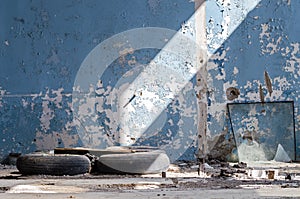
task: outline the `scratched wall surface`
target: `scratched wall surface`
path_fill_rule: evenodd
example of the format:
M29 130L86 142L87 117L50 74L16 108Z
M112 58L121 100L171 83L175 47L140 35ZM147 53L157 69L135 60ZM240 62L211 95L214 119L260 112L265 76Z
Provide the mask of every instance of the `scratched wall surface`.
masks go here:
M1 72L0 73L0 161L8 154L13 152L28 153L37 150L48 150L57 147L73 147L78 146L95 147L104 147L108 145L98 144L97 140L90 145L86 144L78 134L78 125L82 126L74 116L72 105L72 96L74 80L82 62L95 47L103 41L118 33L135 28L150 27L160 27L178 31L194 12L194 2L185 0L170 1L148 0L135 0L131 1L115 0L100 1L96 0L68 0L64 1L58 0L51 1L41 0L3 0L0 7L0 38L1 42L0 51ZM148 62L158 53L157 49L146 49L135 52L128 51L113 63L101 78L103 85L97 85L98 97L104 96L111 91L111 87L119 87L123 81L121 77L133 75L141 69L142 65ZM193 95L191 101L180 103L181 99L174 100L173 105L168 107L166 113L159 117L169 121L169 123L160 126L170 134L178 128L179 124L185 121L189 122L189 118L195 120L196 106L188 103L196 100ZM99 111L96 116L96 122L106 130L105 121L110 119ZM195 157L195 143L189 143L192 149L183 155L183 159L190 159ZM186 107L192 107L194 113L191 117L188 112L180 118L178 112L186 112ZM149 143L139 139L140 144L153 145L157 140L149 138ZM103 107L107 110L115 103L109 100ZM90 132L94 126L85 123L84 129ZM84 103L81 103L80 111L85 112ZM193 134L197 134L195 128L190 123ZM188 93L193 87L193 79L191 81ZM138 61L140 66L135 67ZM133 81L128 78L127 82ZM110 132L112 136L115 132Z
M209 107L208 112L208 117L209 133L212 138L218 136L222 131L229 141L230 133L225 104L229 102L261 102L262 100L271 102L282 101L294 101L295 105L296 158L299 160L300 156L299 121L300 117L299 112L299 39L298 34L300 27L297 21L299 17L298 9L300 5L300 1L286 0L280 0L242 1L231 0L233 1L209 1L207 2L211 12L206 15L208 46L211 54L208 64L209 77L208 94ZM227 98L226 92L229 87L237 88L239 92L237 98ZM283 126L286 125L285 120L281 120ZM263 130L268 126L260 126ZM250 7L254 7L249 11L246 9ZM265 132L273 133L266 129ZM293 128L289 129L292 133Z
M74 99L74 93L82 91L73 85L81 65L90 53L102 42L119 33L136 28L151 27L161 27L190 36L195 39L198 22L192 17L195 11L195 2L191 0L134 0L130 1L116 0L112 1L84 0L51 1L41 0L3 0L0 9L0 62L0 160L12 152L28 153L37 150L48 150L57 147L69 147L82 146L99 148L118 143L117 133L120 129L115 118L116 103L125 86L132 83L161 50L148 48L136 50L129 47L119 52L120 56L109 65L98 80L97 84L91 86L84 98ZM209 155L214 158L234 158L235 150L230 124L227 115L226 104L231 102L294 101L295 106L296 157L300 160L299 113L299 42L298 34L300 27L298 23L300 2L295 0L207 0L204 5L206 12L206 35L199 38L206 38L208 59L207 65L208 141ZM147 139L131 137L137 144L169 147L169 154L175 159L194 159L196 154L198 109L195 93L196 80L193 76L176 95L172 96L167 84L158 82L142 90L135 89L125 97L133 99L126 108L131 109L131 119L138 119L129 123L143 126L147 119L146 114L140 111L143 117L139 117L133 106L143 107L145 101L153 97L152 103L159 107L161 97L173 99L151 125L146 128ZM163 64L175 68L181 73L192 68L189 60L178 66L173 63L179 63L173 55L164 60ZM162 79L171 75L165 70L152 72L148 73ZM161 41L168 43L173 33ZM182 80L175 78L170 88ZM112 47L120 48L123 44L119 43ZM120 105L125 108L126 101ZM96 98L90 98L91 94ZM173 150L177 151L174 156Z

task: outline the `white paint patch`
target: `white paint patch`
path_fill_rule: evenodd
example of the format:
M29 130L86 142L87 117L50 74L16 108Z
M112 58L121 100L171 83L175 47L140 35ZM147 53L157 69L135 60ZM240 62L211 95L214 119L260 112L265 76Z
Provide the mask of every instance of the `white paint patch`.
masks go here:
M236 75L240 72L239 71L237 67L234 67L233 74Z
M78 144L79 137L78 135L74 135L70 134L69 133L68 129L62 129L62 131L60 132L53 131L49 133L46 134L42 132L38 131L37 131L35 136L36 140L36 142L35 142L37 150L51 150L57 147L58 145L64 143L62 144L66 147L76 146L77 142ZM70 127L74 124L69 123L65 125Z
M193 19L191 19L187 21L182 23L181 26L181 32L186 35L194 36L195 34L194 30L195 30L194 26L193 23L194 25Z
M225 110L226 110L226 103L213 103L212 105L208 107L208 114L212 115L218 122L223 122Z
M290 53L290 59L286 61L285 71L288 72L292 73L295 79L298 79L300 76L300 63L299 52L299 48L300 44L298 43L292 43L291 46L292 50L293 49L291 53L289 48L286 48L289 50L286 50L286 54L289 53Z
M270 44L269 42L266 46L266 49L262 49L262 52L265 53L269 53L271 55L278 52L280 50L280 46L279 46L282 40L282 37L280 37L276 40L276 42L274 38L271 39Z
M5 40L4 43L6 46L9 46L10 44L8 40Z
M58 140L57 136L56 136L52 133L48 134L42 133L44 132L37 131L35 136L36 142L35 142L37 150L45 150L54 149Z
M278 52L284 50L280 47L280 43L281 45L283 39L282 36L278 36L277 38L271 38L270 29L270 25L268 24L261 24L261 32L259 36L260 42L262 46L261 48L262 54L269 54L271 55Z
M237 87L238 85L236 80L234 80L230 83L231 82L225 82L223 85L223 91L226 92L226 89L230 87Z
M56 96L57 97L53 98L53 102L54 102L57 108L62 108L62 105L61 104L63 96L62 93L64 89L63 88L59 88L56 92L56 90L52 90L52 93L56 95Z
M280 87L279 88L279 89L285 91L285 90L289 90L292 84L290 83L286 77L275 77L274 80L274 84Z
M27 185L17 185L13 187L8 191L5 193L15 193L19 194L26 193L38 193L42 194L59 193L78 193L85 192L88 190L83 188L72 186L64 186L58 185L60 186L54 185L45 185L35 184L29 185L29 184ZM38 195L37 197L42 197ZM72 198L71 196L68 198Z
M218 80L225 80L226 76L226 72L224 68L221 68L221 73L218 74L215 78Z
M274 90L273 88L272 97L270 99L274 101L277 100L275 101L279 101L290 100L283 96L284 92L282 90L278 89Z
M285 91L290 90L293 83L289 82L289 80L285 77L275 77L274 80L274 85L276 85L276 86L273 90L272 96L272 100L290 100L286 98L287 97L283 95Z
M208 72L210 70L215 70L218 66L218 64L213 61L212 60L214 59L210 60L209 60L207 64L207 68Z
M41 125L41 129L45 132L48 132L46 131L50 130L50 122L54 117L54 111L50 109L48 105L49 105L49 101L43 101L42 104L43 111L41 116L40 119L41 124L39 125Z
M247 92L248 89L248 91L243 97L243 99L246 99L250 101L260 101L259 90L259 86L260 84L264 85L258 80L254 80L253 82L247 81L247 83L244 87L244 88Z
M22 99L22 105L25 109L29 104L30 103L25 100L25 99Z
M226 55L229 48L226 48L228 49L222 51L222 54L215 54L210 57L210 59L207 64L207 69L208 71L213 70L218 70L219 65L215 62L216 60L220 61L222 60L226 61ZM213 78L216 78L218 80L225 80L226 78L226 72L224 68L221 68L221 70L222 74L219 73L216 77L211 77L210 75L207 79L207 81L213 81ZM222 64L224 64L223 62Z
M227 38L229 35L229 26L231 19L230 21L230 16L228 15L224 16L224 11L223 14L223 19L224 19L222 23L223 31L221 33L221 37L223 38Z
M131 48L126 48L120 51L119 52L120 56L123 56L129 54L133 54L135 50L134 48L130 47Z
M36 185L16 185L16 186L11 188L7 193L56 193L52 191L50 191L42 190L40 186Z
M270 38L270 33L268 32L269 26L268 24L261 24L261 28L262 30L259 36L261 44L262 42L263 44L263 41L264 37L268 39Z
M2 100L2 96L6 95L7 91L1 88L3 87L0 87L0 88L0 107L3 107Z
M62 103L62 94L63 88L61 88L56 91L57 90L51 90L51 94L55 94L56 96L52 98L49 96L50 94L49 88L47 91L45 95L42 99L42 107L43 111L41 116L40 119L41 124L40 124L43 131L45 132L49 130L50 130L50 125L51 121L54 117L54 110L52 110L49 106L50 102L53 102L56 106L58 108L62 108L61 101Z

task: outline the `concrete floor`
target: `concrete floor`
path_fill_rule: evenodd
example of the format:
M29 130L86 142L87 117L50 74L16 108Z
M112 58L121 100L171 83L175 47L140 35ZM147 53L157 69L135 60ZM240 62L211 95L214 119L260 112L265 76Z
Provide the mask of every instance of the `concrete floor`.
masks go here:
M95 175L89 174L74 176L21 176L14 166L2 166L0 169L0 198L21 198L25 199L42 198L133 198L203 198L300 198L300 164L294 163L260 162L259 163L253 163L246 166L234 164L216 164L206 165L206 171L199 176L197 170L197 165L188 163L182 163L170 166L166 178L162 178L160 174L136 176L129 175ZM274 176L269 176L267 171L274 171ZM286 179L288 173L291 179Z
M176 198L180 199L183 198L187 199L192 198L233 198L246 198L244 199L253 198L300 198L300 190L296 189L290 188L283 190L274 187L272 188L248 189L229 189L209 190L197 189L181 191L164 190L148 191L142 191L120 192L97 192L75 193L25 193L21 194L5 193L1 193L0 196L1 198L12 199L18 198L27 199L40 198L44 199L53 198L70 198L83 199L110 198L114 199L129 198L164 198L162 199Z

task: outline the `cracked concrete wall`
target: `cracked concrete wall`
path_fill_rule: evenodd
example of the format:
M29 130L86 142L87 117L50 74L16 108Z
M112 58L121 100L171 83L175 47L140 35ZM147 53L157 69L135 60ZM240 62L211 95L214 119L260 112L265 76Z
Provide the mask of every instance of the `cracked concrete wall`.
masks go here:
M77 146L104 147L118 142L118 132L120 128L114 119L118 113L116 106L118 96L141 72L149 62L160 52L156 49L134 49L126 43L116 43L112 48L119 49L117 58L104 72L97 83L91 86L83 99L74 100L74 94L81 91L79 87L73 88L77 73L88 54L102 42L114 35L133 28L152 27L162 27L183 33L193 39L197 36L206 40L205 53L209 58L206 64L207 74L207 127L209 156L213 158L234 159L234 144L227 113L226 104L230 102L258 102L263 98L266 102L273 101L293 100L295 104L296 143L297 147L296 156L300 159L299 121L299 41L297 34L300 28L297 23L299 2L290 0L253 0L249 1L227 0L218 0L196 1L199 5L195 6L195 2L190 0L166 1L155 0L113 1L79 0L71 1L52 1L4 0L0 9L0 39L1 43L0 50L1 69L0 80L0 159L12 152L28 153L37 150L45 150L57 147L73 147ZM132 92L138 96L129 107L140 104L140 100L156 99L160 97L173 99L148 129L147 139L137 139L133 136L131 140L141 144L158 146L172 144L172 149L179 151L175 156L186 160L195 159L196 155L199 112L195 90L199 90L195 75L186 84L178 95L172 96L167 87L176 86L176 81L169 85L157 81L142 92ZM183 74L192 67L189 60L181 65L176 65L176 57L172 55L167 59L163 59L163 63ZM206 35L197 35L197 20L195 16L205 17L206 27ZM205 5L205 15L194 15L195 9ZM131 117L138 119L137 124L144 125L143 121L131 110ZM168 72L161 70L162 75L169 76ZM188 137L183 143L181 137ZM165 38L164 42L168 42L171 38ZM78 111L81 115L76 115L73 111ZM178 133L179 139L173 139ZM89 98L93 94L95 98Z

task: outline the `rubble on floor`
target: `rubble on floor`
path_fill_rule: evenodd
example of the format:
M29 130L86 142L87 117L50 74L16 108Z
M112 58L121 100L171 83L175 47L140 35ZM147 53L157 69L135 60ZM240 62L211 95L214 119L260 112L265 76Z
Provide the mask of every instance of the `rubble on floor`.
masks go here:
M199 170L199 164L196 162L178 162L175 164L171 164L164 177L160 174L134 175L114 175L88 174L72 176L50 176L46 175L24 176L20 175L15 166L0 165L0 192L4 193L10 190L15 190L15 186L21 183L24 185L35 185L41 187L40 185L46 184L49 189L59 186L77 186L80 190L91 191L114 191L139 190L151 190L160 189L183 190L198 188L203 189L246 189L258 188L261 186L276 186L282 188L299 188L300 184L300 163L284 163L272 161L265 162L243 163L230 163L213 160L204 164L204 172ZM10 180L8 184L6 180Z

